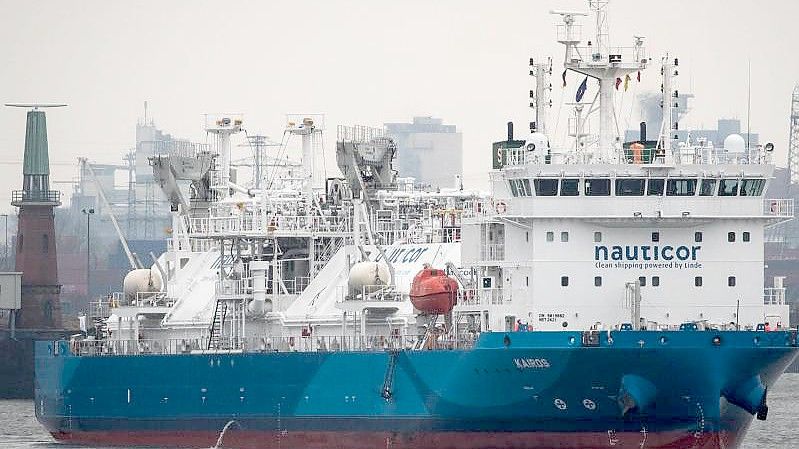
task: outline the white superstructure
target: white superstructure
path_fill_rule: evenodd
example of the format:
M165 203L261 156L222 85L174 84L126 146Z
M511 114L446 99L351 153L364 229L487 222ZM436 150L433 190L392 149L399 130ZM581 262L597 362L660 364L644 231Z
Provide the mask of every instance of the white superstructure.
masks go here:
M575 105L574 145L564 148L551 148L547 137L537 132L521 140L514 139L510 124L508 140L494 144L494 169L491 174L492 199L473 209L463 223L463 263L476 269L481 289L480 301L459 305L455 310L491 329L514 329L520 322L541 330L632 327L673 328L688 322L727 327L788 326L788 311L780 279L764 290L764 228L793 217L793 200L763 198L773 171L770 145L747 148L741 136L729 135L723 148L671 144L670 131L677 126L666 111L658 146L646 148L644 142L623 145L614 124L613 83L647 66L642 37L636 37L632 48L612 48L607 41L607 1L589 1L598 28L591 44L582 45L575 19L582 13L553 12L564 17L558 40L566 46L565 68L579 73L600 86L593 101ZM537 130L546 129L545 104L548 69L536 63ZM670 111L676 62L667 56L663 60L663 107ZM598 135L589 135L587 123L593 113L598 112Z

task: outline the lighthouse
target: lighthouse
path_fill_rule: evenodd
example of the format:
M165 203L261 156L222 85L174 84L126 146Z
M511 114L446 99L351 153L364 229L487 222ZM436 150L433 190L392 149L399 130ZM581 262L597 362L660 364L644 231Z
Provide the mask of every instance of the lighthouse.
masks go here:
M50 190L49 173L49 161L46 119L43 108L63 105L15 105L11 106L28 108L24 153L22 190L13 190L11 204L19 209L16 248L16 272L22 272L21 307L16 316L16 326L21 329L61 329L62 321L59 296L61 287L58 280L57 253L54 226L54 208L60 205L60 191Z

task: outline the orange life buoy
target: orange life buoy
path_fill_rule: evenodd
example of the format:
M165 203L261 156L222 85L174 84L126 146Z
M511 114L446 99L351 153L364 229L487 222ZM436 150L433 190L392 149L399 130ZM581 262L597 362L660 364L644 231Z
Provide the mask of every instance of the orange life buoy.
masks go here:
M498 214L504 214L506 211L507 210L506 205L504 202L497 202L495 205L495 209Z

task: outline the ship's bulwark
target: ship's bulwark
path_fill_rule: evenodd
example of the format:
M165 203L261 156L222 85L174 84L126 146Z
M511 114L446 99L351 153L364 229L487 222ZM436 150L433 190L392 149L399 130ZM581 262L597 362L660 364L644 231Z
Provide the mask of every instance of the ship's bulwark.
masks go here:
M583 346L580 332L485 333L472 350L353 352L303 352L114 356L70 356L68 342L38 344L36 416L57 439L75 443L172 447L213 447L226 424L222 447L319 449L430 448L440 449L641 447L654 448L736 448L753 416L722 397L744 385L772 385L796 354L795 335L783 332L617 332L600 335L599 346ZM652 401L623 415L619 400L624 376L644 379L656 388Z

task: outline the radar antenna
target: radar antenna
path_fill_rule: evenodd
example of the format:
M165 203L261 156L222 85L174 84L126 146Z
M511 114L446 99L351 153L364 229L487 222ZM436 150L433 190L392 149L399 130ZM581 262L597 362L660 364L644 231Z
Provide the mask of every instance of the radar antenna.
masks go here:
M25 108L30 109L37 110L41 108L56 108L69 106L66 104L60 104L38 103L7 103L3 106L10 107Z

